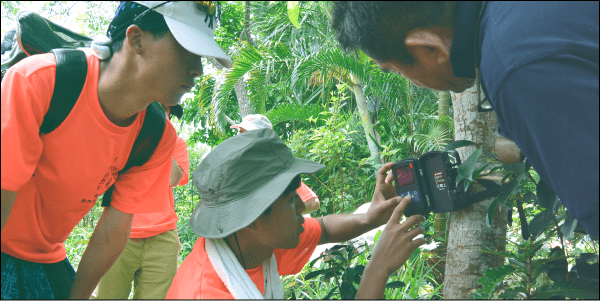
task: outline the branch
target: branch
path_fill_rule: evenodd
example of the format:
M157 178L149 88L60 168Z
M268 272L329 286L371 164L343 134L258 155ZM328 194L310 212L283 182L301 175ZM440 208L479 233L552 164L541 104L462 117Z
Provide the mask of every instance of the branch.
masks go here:
M225 114L223 114L223 116L228 123L232 125L234 125L237 123L234 121L229 117Z

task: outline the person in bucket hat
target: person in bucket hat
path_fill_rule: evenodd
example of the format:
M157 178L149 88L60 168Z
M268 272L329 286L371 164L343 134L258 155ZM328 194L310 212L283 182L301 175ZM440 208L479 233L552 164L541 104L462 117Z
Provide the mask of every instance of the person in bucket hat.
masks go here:
M168 207L168 183L177 136L173 126L166 122L158 145L147 162L141 166L135 166L122 173L135 140L143 125L147 109L154 101L173 107L195 86L194 79L202 74L201 56L213 57L227 68L232 64L212 38L221 11L213 1L163 1L133 2L125 1L120 3L107 32L108 40L94 42L91 49L85 49L84 63L87 71L83 87L75 105L57 129L48 134L40 134L40 124L49 108L56 77L56 60L53 54L34 55L22 60L7 71L2 81L2 299L46 299L88 299L100 279L120 255L128 240L134 214L163 212ZM110 206L106 207L94 230L76 272L68 261L64 243L73 229L109 187L113 187Z
M251 130L266 128L272 129L272 125L269 119L265 116L258 114L251 114L244 117L241 123L233 125L230 128L239 130L239 133L242 133ZM300 197L305 204L306 208L302 213L302 215L306 215L320 208L320 202L315 192L313 191L301 181L300 186L297 190L297 192Z
M301 270L318 244L346 241L387 222L388 240L372 258L370 271L364 275L380 280L379 269L397 269L424 240L413 238L424 232L420 227L408 230L425 219L417 214L401 224L397 223L411 198L406 198L402 201L396 196L392 178L385 176L393 164L387 164L380 169L371 207L365 215L337 214L316 218L304 217L300 214L305 208L296 191L300 184L300 174L317 172L325 166L311 161L294 157L291 151L272 129L258 129L245 132L228 139L213 149L204 159L192 174L193 182L202 197L190 218L190 228L200 237L180 267L167 294L167 299L283 299L283 289L279 280L280 275L296 274ZM389 259L384 256L392 256L396 258Z

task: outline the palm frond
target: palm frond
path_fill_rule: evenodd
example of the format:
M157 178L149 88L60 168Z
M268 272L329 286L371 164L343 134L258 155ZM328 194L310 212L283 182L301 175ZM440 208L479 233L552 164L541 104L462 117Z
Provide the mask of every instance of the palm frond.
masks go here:
M311 118L316 119L321 112L325 111L324 107L317 105L304 105L288 103L289 104L283 104L276 107L269 111L266 115L273 124L274 125L281 123L295 121L301 122L308 123ZM322 120L317 122L317 126L322 125Z

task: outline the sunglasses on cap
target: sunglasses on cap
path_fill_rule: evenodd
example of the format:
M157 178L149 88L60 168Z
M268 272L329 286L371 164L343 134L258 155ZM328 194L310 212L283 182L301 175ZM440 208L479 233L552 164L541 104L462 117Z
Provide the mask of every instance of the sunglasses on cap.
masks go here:
M197 9L207 14L206 18L210 18L210 22L208 26L213 29L213 18L215 17L217 11L217 3L214 1L194 1L195 5L196 5ZM174 1L167 1L149 8L133 19L133 23L135 23L143 18L148 12L165 4ZM218 19L221 16L216 16Z

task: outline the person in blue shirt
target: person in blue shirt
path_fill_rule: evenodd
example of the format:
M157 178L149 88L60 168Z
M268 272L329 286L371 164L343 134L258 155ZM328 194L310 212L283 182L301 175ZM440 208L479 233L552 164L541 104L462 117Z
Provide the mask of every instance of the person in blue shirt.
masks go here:
M416 1L404 2L340 2L334 4L332 25L341 47L347 51L359 49L374 60L382 69L404 76L417 86L460 93L473 85L478 70L482 90L498 118L499 134L513 140L522 151L543 181L555 191L571 216L584 226L592 238L597 239L599 230L598 214L599 196L599 10L598 2L437 2Z

